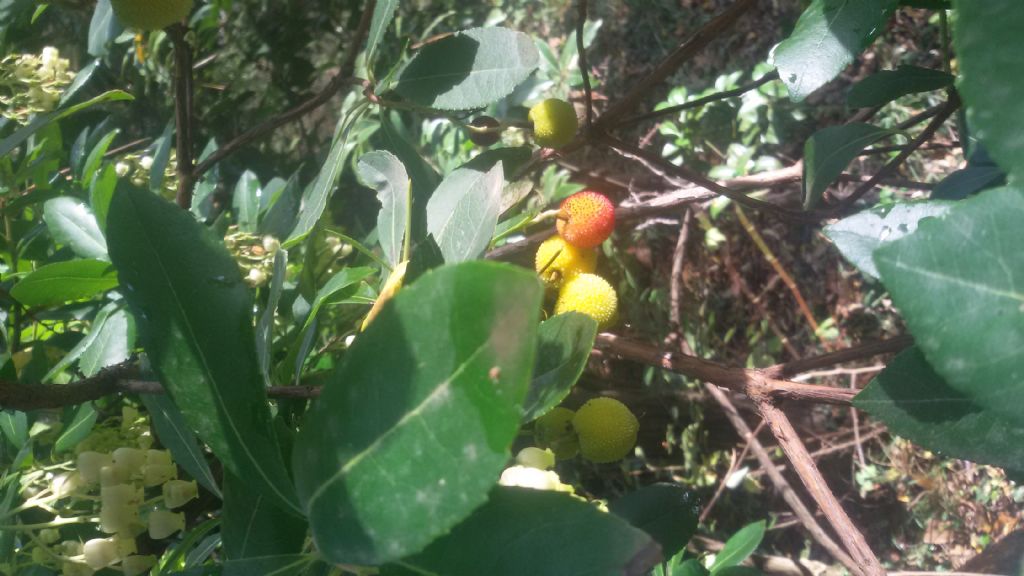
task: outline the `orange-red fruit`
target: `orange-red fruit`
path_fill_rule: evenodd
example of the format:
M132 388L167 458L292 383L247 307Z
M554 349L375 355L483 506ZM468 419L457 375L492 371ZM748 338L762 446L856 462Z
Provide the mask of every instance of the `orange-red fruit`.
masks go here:
M556 221L558 233L569 243L579 248L589 248L597 246L610 236L615 226L614 206L608 198L602 194L594 191L582 191L565 199L561 205Z

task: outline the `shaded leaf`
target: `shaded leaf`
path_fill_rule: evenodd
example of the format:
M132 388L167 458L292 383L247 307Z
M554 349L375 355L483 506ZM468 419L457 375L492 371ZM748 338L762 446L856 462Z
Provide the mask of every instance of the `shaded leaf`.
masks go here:
M251 170L246 170L239 178L234 191L232 203L236 223L240 231L253 233L257 230L260 207L260 198L262 191L258 177Z
M256 347L260 371L264 378L264 382L268 387L272 384L270 371L273 348L273 333L274 321L287 273L288 250L280 249L275 253L271 279L271 283L266 305L257 323L256 330Z
M418 551L466 517L483 502L509 457L508 450L518 431L522 401L525 396L534 355L537 317L543 289L535 275L517 267L487 262L474 262L432 270L398 293L354 343L306 417L293 451L296 485L311 524L317 547L328 561L339 563L380 564Z
M224 501L221 531L225 558L232 560L279 555L294 554L301 552L309 528L305 520L279 508L246 481L226 472L224 476Z
M882 106L902 96L915 93L931 91L952 86L955 77L943 71L907 65L903 65L894 70L882 70L863 79L852 87L847 98L847 105L853 108L865 108Z
M381 123L384 140L383 148L393 152L403 164L410 176L413 195L410 223L410 230L406 232L411 235L411 243L415 246L424 240L427 236L426 225L426 205L432 193L440 182L441 178L429 163L425 161L407 136L395 124L401 120L396 113L383 116Z
M21 279L10 291L11 296L26 306L52 306L71 301L89 298L118 286L118 276L110 262L88 259L80 259L59 262L42 266Z
M78 257L109 261L106 242L95 217L89 207L72 197L63 196L49 200L44 204L43 219L55 242L69 246Z
M764 520L747 525L728 539L723 548L716 555L715 560L710 569L712 575L720 574L723 569L736 566L748 558L759 546L765 534L766 524Z
M890 134L891 131L864 123L853 123L829 127L816 131L806 142L804 148L803 182L805 207L812 208L820 204L823 192L838 178L850 163L867 146Z
M304 568L317 561L316 556L311 554L289 554L285 555L273 555L254 557L243 559L226 561L223 566L222 576L252 576L258 574L262 576L291 576L297 574Z
M72 449L90 433L97 420L98 415L91 402L87 402L78 406L70 422L63 430L54 445L54 451L59 453L68 451Z
M377 192L377 199L382 204L377 219L378 237L386 259L392 267L396 266L402 258L403 240L405 236L409 213L411 194L409 177L400 160L388 151L375 151L361 156L357 166L357 174L363 183Z
M171 452L174 462L180 466L194 479L207 490L218 497L223 496L206 460L205 454L195 435L186 423L181 411L167 395L159 394L141 394L140 398L145 406L160 442Z
M118 305L104 320L98 327L94 325L94 329L90 334L79 358L79 368L85 376L93 376L103 369L127 360L131 355L135 342L135 323L131 315L122 307Z
M677 484L665 483L656 483L630 493L608 504L609 511L629 521L632 525L648 534L658 542L664 556L672 556L684 548L697 530L700 511L695 495Z
M399 4L399 0L378 0L375 6L367 38L367 44L365 50L368 62L373 62L372 56L375 52L377 46L383 37L393 19L395 11Z
M133 96L121 90L112 90L99 95L87 101L56 110L48 113L38 115L28 124L21 127L0 142L0 157L6 156L14 149L35 133L51 124L77 112L99 104L117 101L134 100Z
M571 312L554 316L540 324L538 331L538 344L533 375L524 408L523 422L529 422L544 414L557 405L566 397L584 369L590 356L597 331L597 322L583 314Z
M302 191L298 183L298 178L296 174L288 179L282 192L269 208L259 224L258 233L262 235L270 235L276 238L285 238L290 231L294 228L301 202Z
M486 173L470 169L457 169L447 176L434 192L427 204L427 229L436 241L447 263L455 263L479 257L487 247L496 227L503 179L503 171L500 162Z
M962 200L983 190L1004 184L1007 176L1000 167L992 165L979 165L973 166L969 164L966 168L955 171L939 182L931 192L930 197L936 200Z

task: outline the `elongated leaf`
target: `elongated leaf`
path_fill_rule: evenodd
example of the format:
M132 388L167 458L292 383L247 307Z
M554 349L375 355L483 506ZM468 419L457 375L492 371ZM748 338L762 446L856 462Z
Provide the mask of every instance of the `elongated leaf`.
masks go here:
M56 453L65 452L72 449L83 439L89 434L96 422L98 415L93 407L91 401L80 405L77 409L71 421L64 429L54 444L54 449Z
M567 313L557 315L541 323L538 330L538 348L533 375L524 408L523 422L529 422L544 414L557 405L566 397L585 367L592 350L597 331L597 324L591 317L577 313Z
M748 558L759 546L764 536L766 527L765 521L759 521L746 526L729 538L722 549L716 555L715 560L710 569L712 575L718 574L724 569L738 565Z
M1006 179L1006 173L996 165L983 165L973 166L969 165L965 168L955 171L938 183L932 191L930 197L937 200L962 200L980 191L1004 184Z
M354 294L362 281L374 273L374 269L366 267L355 267L343 269L333 276L317 293L300 331L292 347L294 358L290 363L295 367L294 377L297 384L301 374L301 369L312 346L316 332L316 323L319 312L322 306L336 300L344 299Z
M458 110L478 108L491 104L508 95L536 69L538 62L537 50L529 36L506 28L492 27L465 30L429 44L420 50L400 75L395 90L406 99L421 105L444 110Z
M221 576L252 576L258 574L262 576L292 576L298 574L306 567L316 562L316 556L309 554L288 554L286 555L269 555L236 560L229 560L224 563Z
M113 140L121 131L116 129L107 133L91 150L79 176L82 183L83 187L88 188L95 177L98 170L109 147Z
M260 203L261 189L258 177L251 170L246 170L239 178L234 191L232 203L235 219L240 231L254 233L257 229Z
M416 552L457 524L487 499L487 493L509 458L508 451L519 427L521 405L526 393L534 356L537 316L543 290L535 275L515 267L486 262L474 262L432 270L399 292L354 343L308 415L295 444L293 467L299 494L309 517L317 547L328 561L339 563L380 564Z
M889 130L862 123L853 123L820 129L805 142L803 179L805 206L814 207L820 204L823 192L836 180L855 157L867 146L890 134Z
M155 193L160 194L163 188L163 184L166 173L166 169L170 159L170 153L175 143L174 130L174 121L170 120L166 125L163 133L151 147L152 155L153 160L149 170L149 189Z
M894 206L882 206L863 211L824 228L824 232L835 244L844 257L870 278L877 279L879 275L873 259L874 249L914 232L917 228L919 221L925 218L939 217L947 213L953 203L940 201L895 204Z
M1019 178L1024 177L1024 116L1021 112L1020 97L1024 90L1024 76L1016 72L1020 69L1019 54L1024 53L1024 37L1019 33L1024 27L1024 12L1017 0L991 0L980 2L958 0L954 3L957 15L954 31L954 41L961 77L958 87L968 107L968 118L975 135L985 144L991 154L1005 170Z
M256 348L261 373L264 378L264 383L269 387L272 383L270 370L273 347L273 333L274 321L287 273L288 251L280 248L274 256L271 284L266 306L258 321L256 328Z
M127 300L135 313L143 343L160 381L184 413L185 419L230 471L247 479L285 509L297 509L294 493L271 426L265 390L257 365L250 292L241 279L237 265L217 238L188 213L146 191L124 188L117 190L110 208L108 227L112 259L121 274Z
M788 90L792 101L802 101L813 92L834 78L849 64L882 32L896 6L896 0L813 0L799 19L791 35L773 49L771 58Z
M980 407L964 394L950 387L928 364L919 348L915 347L896 356L889 364L854 400L854 405L885 423L891 432L948 457L959 458L1015 470L1024 470L1024 427L1002 416Z
M658 546L649 536L615 515L602 512L591 505L562 492L500 487L494 490L489 501L449 534L435 542L421 554L404 560L394 567L384 567L383 576L414 574L443 574L447 576L521 576L561 576L572 574L602 576L646 574L661 558Z
M661 547L664 556L673 556L685 547L690 538L696 533L700 511L695 495L677 484L657 483L640 489L609 503L609 511L629 521L632 525L653 537Z
M368 56L367 60L372 67L373 59L372 57L375 52L377 47L384 35L393 19L395 11L399 4L399 0L378 0L375 6L367 38L367 43L365 51Z
M875 253L875 261L883 281L932 367L954 388L972 399L980 406L1024 427L1024 413L1019 408L1024 400L1024 252L1020 248L1024 243L1024 193L1015 188L999 188L956 203L943 219L922 220L915 233L879 248Z
M848 95L847 104L853 108L864 108L882 106L902 96L910 94L935 90L951 86L954 80L953 76L943 71L904 65L894 70L883 70L865 78L852 87Z
M413 196L410 228L407 232L411 237L413 246L419 245L426 237L426 205L432 194L442 179L430 164L426 162L410 141L411 137L396 125L401 120L395 112L384 116L381 122L384 148L392 152L403 164L411 179Z
M447 263L454 263L477 258L483 253L493 235L497 222L503 178L502 166L500 162L486 173L470 169L457 169L447 176L434 192L427 204L427 229L436 241Z
M117 183L116 167L109 164L102 168L91 183L89 193L89 201L100 229L105 231L107 210Z
M280 509L247 482L227 472L224 478L224 499L222 527L224 553L227 559L234 560L275 555L296 554L302 551L308 529L306 521Z
M205 454L195 435L186 423L181 411L167 395L157 394L144 394L140 396L145 406L160 442L171 452L174 460L181 467L194 479L207 490L218 497L223 496L206 460Z
M88 42L88 52L91 56L98 57L106 56L108 49L108 44L116 38L122 29L120 23L114 15L110 0L99 0L95 8L89 29Z
M410 205L410 180L405 168L397 157L386 151L376 151L363 155L357 166L357 174L363 183L376 191L378 200L382 204L377 219L378 237L386 259L392 267L396 266L402 258L403 240L405 236Z
M95 337L90 338L79 359L79 368L85 376L93 376L103 369L127 360L131 355L135 341L135 325L133 317L123 308L119 307L108 316L96 332Z
M44 205L43 218L52 236L57 243L68 245L80 257L101 260L109 260L105 239L91 210L83 203L71 197L58 197L47 201Z
M110 302L98 311L92 321L89 329L85 336L54 365L42 379L42 382L49 382L56 376L65 370L80 358L86 349L90 347L100 334L102 330L102 326L110 315L119 309L119 304L115 302Z
M259 233L273 236L277 238L284 238L294 228L301 202L301 188L299 187L297 175L293 175L286 183L284 189L269 208L259 224Z
M135 98L129 94L119 90L112 90L99 95L85 102L36 116L29 124L20 128L0 142L0 157L4 157L32 135L54 122L58 121L79 111L95 105L108 102L130 100Z
M75 300L89 298L118 286L118 276L110 262L88 259L81 259L59 262L43 266L26 276L11 289L11 296L26 306L52 306Z
M28 441L28 428L27 417L24 412L11 410L2 410L0 413L0 431L16 450L20 450Z

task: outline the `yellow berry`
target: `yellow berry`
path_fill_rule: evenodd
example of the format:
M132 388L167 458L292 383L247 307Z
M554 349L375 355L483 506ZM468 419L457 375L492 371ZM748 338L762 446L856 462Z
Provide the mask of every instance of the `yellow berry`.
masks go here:
M557 289L567 280L572 278L581 273L592 273L596 267L597 255L596 250L577 248L556 235L549 238L538 247L535 260L535 268L547 287Z
M576 413L572 423L579 440L580 452L583 457L596 463L606 463L616 461L628 455L636 443L639 426L637 418L624 404L612 398L600 397L586 402Z
M125 26L145 30L158 30L185 19L191 11L193 0L111 0L113 10L119 21Z
M555 305L554 314L560 314L570 312L577 312L588 315L598 322L599 327L606 328L614 322L617 311L617 296L615 290L609 283L599 276L587 273L581 273L566 281L561 288Z
M534 139L539 146L550 148L561 148L573 140L578 128L578 122L575 110L571 103L559 99L551 98L542 101L530 109L528 116L533 125Z
M539 447L550 449L555 455L557 459L562 460L572 458L577 454L579 446L576 434L572 427L572 421L575 414L572 410L562 407L557 407L536 419L534 426L534 439Z

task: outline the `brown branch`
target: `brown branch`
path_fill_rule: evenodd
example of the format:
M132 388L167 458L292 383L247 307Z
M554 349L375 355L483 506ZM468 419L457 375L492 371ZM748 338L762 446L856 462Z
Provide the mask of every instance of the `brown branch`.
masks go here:
M589 134L593 126L594 119L593 100L592 90L589 75L589 70L584 43L584 29L588 16L588 0L579 0L578 9L578 18L576 30L576 40L579 62L579 67L581 72L585 96L586 118L586 131Z
M685 251L688 238L692 214L690 210L685 210L683 214L679 233L672 261L670 288L670 325L674 331L679 331L681 324L681 318L683 267L685 260Z
M772 71L751 82L733 89L715 93L677 105L656 110L620 121L617 126L629 125L695 108L701 107L713 102L741 95L779 78L777 71Z
M761 373L771 378L786 378L817 369L829 367L848 362L865 359L879 355L899 352L913 345L913 338L907 334L888 339L867 343L837 351L772 366L762 369Z
M193 174L193 59L192 48L187 39L188 28L183 24L175 24L166 30L173 44L175 64L174 73L175 104L176 157L178 184L176 199L178 206L186 210L191 208L194 181Z
M598 126L606 128L612 125L623 115L631 110L644 98L650 95L653 89L671 75L682 65L735 23L740 17L756 4L756 0L739 0L722 13L710 21L668 55L647 77L638 82L630 92L605 112L597 121Z
M216 164L245 146L265 136L280 127L296 120L325 104L345 86L360 82L352 77L356 60L367 34L377 0L367 0L361 19L350 44L346 58L339 71L320 92L291 109L268 119L231 140L219 148L196 166L192 173L192 180L196 181Z

